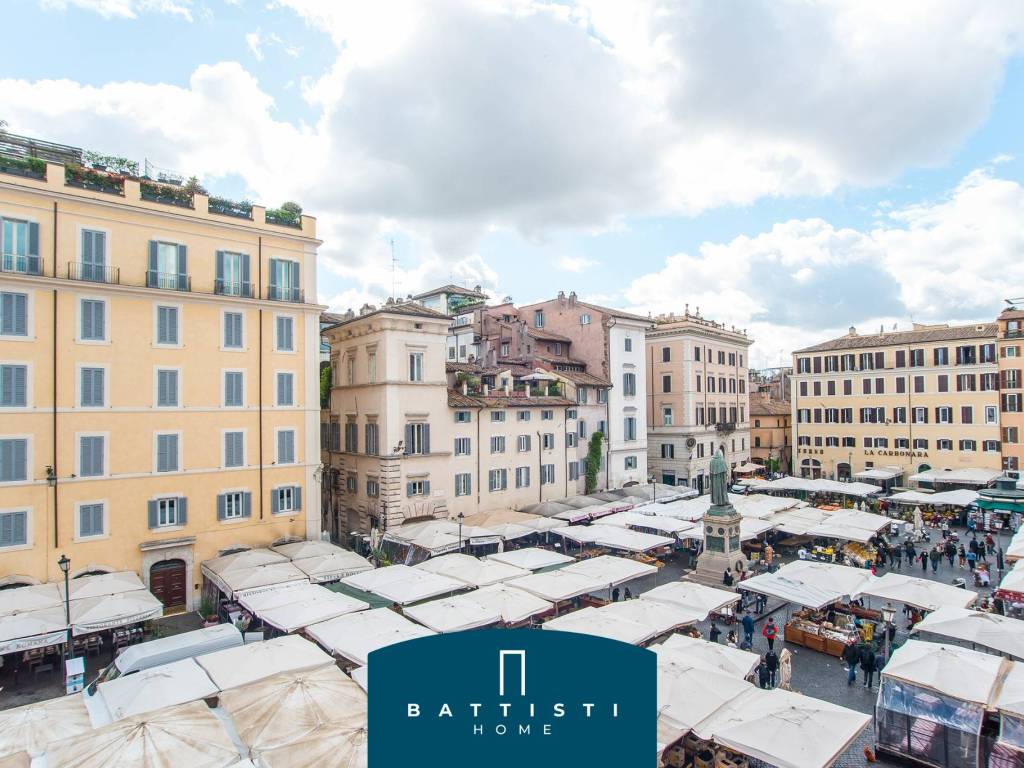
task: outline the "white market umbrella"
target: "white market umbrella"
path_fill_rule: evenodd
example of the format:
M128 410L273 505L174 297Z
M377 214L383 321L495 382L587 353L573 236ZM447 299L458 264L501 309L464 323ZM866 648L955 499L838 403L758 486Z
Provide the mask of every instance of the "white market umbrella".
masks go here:
M77 636L117 627L143 622L163 615L163 603L146 590L135 591L70 601L70 609L73 634Z
M734 678L743 679L750 675L758 664L760 658L758 654L699 638L695 638L680 634L675 634L666 639L664 643L651 648L657 654L659 666L698 667L720 672Z
M625 558L608 555L602 555L573 563L560 571L590 577L609 587L617 586L638 578L656 574L658 569L655 565Z
M564 554L536 547L532 547L491 554L487 556L488 560L506 563L526 570L535 571L545 568L574 562L575 558Z
M81 696L65 696L0 711L0 757L25 750L32 757L40 756L45 750L48 744L93 730L91 721Z
M287 635L270 640L233 647L196 657L196 661L207 673L216 685L223 691L253 682L278 673L303 670L332 665L335 661L314 643L296 635Z
M55 607L64 606L63 593L57 584L48 583L0 590L0 616Z
M704 614L701 620L711 613L718 611L729 605L736 603L740 600L740 595L736 592L707 586L691 582L676 581L661 585L640 594L642 598L672 604Z
M966 607L974 603L978 596L976 592L929 580L889 572L863 588L861 594L910 605L925 610L932 611L944 606Z
M468 586L480 587L527 575L530 571L496 560L484 560L462 553L453 553L427 560L414 566L419 569L458 580Z
M501 622L501 614L493 607L468 599L469 595L434 600L405 608L403 612L405 616L438 633L445 633L468 630L495 624Z
M108 595L144 590L145 586L136 573L129 571L115 572L83 576L71 579L68 586L71 601ZM64 594L64 584L57 584L62 598Z
M606 613L596 608L587 607L549 620L542 625L542 629L573 632L607 638L634 645L638 645L654 636L650 628L625 618Z
M990 703L997 683L1002 675L1004 661L1001 657L961 647L913 640L908 640L893 652L882 672L883 677L899 679L920 687L925 687L962 701L972 702L986 706Z
M342 580L342 584L379 596L399 605L405 605L424 600L444 594L459 592L467 588L465 583L417 568L404 565L393 565L352 575Z
M1024 659L1024 621L1005 616L946 605L931 613L915 625L910 634L926 632L973 643L1010 655L1019 659Z
M660 721L668 717L677 730L670 734L670 741L674 741L729 702L753 688L750 683L740 678L700 666L668 665L663 663L659 655L657 678L657 702Z
M270 550L282 555L291 561L313 557L326 556L340 552L346 552L351 550L346 550L330 542L316 539L312 540L296 541L271 546Z
M523 590L501 583L487 586L463 596L494 610L499 614L503 623L508 624L517 624L533 616L553 610L554 604Z
M370 652L402 641L435 635L434 631L421 626L387 608L380 608L346 615L307 627L306 632L323 647L359 665L366 666Z
M108 712L112 721L143 714L166 707L216 696L219 690L206 673L191 657L182 660L146 669L99 684L98 693Z
M291 564L308 576L311 582L317 583L335 581L352 574L370 570L374 567L368 560L353 552L346 550L339 550L335 552L294 559Z
M67 627L65 610L62 606L0 616L0 653L6 654L44 646L66 642L66 633Z
M329 726L312 735L283 747L262 750L258 754L260 765L266 768L366 768L368 763L367 732L366 728L352 728L341 726Z
M635 622L652 630L652 637L664 634L680 627L694 624L704 619L701 611L674 604L641 598L639 599L611 603L598 609L604 613Z

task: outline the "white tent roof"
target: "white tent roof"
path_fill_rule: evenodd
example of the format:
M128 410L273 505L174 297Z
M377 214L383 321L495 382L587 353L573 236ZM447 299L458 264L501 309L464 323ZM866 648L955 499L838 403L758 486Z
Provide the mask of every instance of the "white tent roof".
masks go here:
M855 510L842 510L831 515L821 523L809 529L806 535L855 541L866 542L880 530L895 522L886 516Z
M235 598L276 587L291 582L307 582L310 578L289 561L267 563L258 567L233 569L210 579L225 592Z
M488 560L504 563L531 571L562 564L573 562L576 558L556 552L535 547L527 548L495 553L487 556Z
M629 528L644 528L659 531L670 535L676 533L689 530L695 527L694 523L675 518L644 514L634 511L628 511L611 515L602 519L602 525L612 525Z
M994 705L997 710L1011 714L1019 718L1024 718L1024 664L1017 662L1010 663L997 696Z
M1024 559L1024 527L1014 535L1007 546L1004 555L1005 559L1009 561Z
M596 524L587 526L570 526L554 530L553 533L582 543L593 543L606 548L617 549L633 552L643 552L674 544L673 539L657 535L644 533L613 525Z
M290 560L296 560L314 557L326 556L340 552L350 552L330 542L317 539L312 540L296 541L271 546L270 550L279 554Z
M861 594L907 604L925 610L935 610L944 606L966 607L972 605L978 596L976 592L933 581L890 572L875 580L861 590Z
M951 606L945 606L931 613L915 625L911 633L925 632L974 643L1024 660L1024 621L1006 616Z
M749 517L742 517L740 523L740 539L745 541L754 539L775 527L773 523L767 520L763 520Z
M0 590L0 616L17 613L54 607L63 606L63 592L56 584L48 583Z
M215 696L219 691L205 671L193 658L181 660L147 669L98 684L98 694L106 708L110 722L175 705Z
M284 562L288 560L288 556L266 548L256 548L241 551L211 559L202 563L202 570L215 574L224 574L232 571L245 570L273 563ZM307 544L310 542L295 542L295 544Z
M903 474L903 470L898 468L869 468L853 474L853 477L859 479L867 479L888 480L893 479Z
M349 673L353 681L355 681L364 691L368 692L368 666L359 666L353 668Z
M464 520L465 524L489 529L499 533L502 526L511 525L528 529L532 532L541 532L568 525L567 521L536 515L509 509L501 509L485 512L481 512L466 516ZM510 538L518 538L517 535Z
M668 742L675 741L729 702L751 690L753 686L743 679L701 666L664 663L659 653L657 673L657 698L659 725L659 737Z
M307 669L333 664L333 659L313 643L297 635L288 635L268 640L225 649L197 657L196 661L222 691L250 683L277 673Z
M508 624L516 624L533 616L553 609L553 604L524 590L502 583L487 586L463 596L497 611L501 617L502 622Z
M70 604L70 610L73 635L80 635L149 620L163 615L163 604L149 592L143 589L130 592L73 600Z
M781 768L825 768L833 763L871 722L871 716L823 701L780 689L764 690L754 688L737 697L699 724L694 730L701 737L712 737L717 744Z
M818 609L847 597L854 597L874 582L868 570L832 564L807 561L795 561L784 566L774 573L764 573L745 580L741 584L742 589L780 598L784 601Z
M656 587L641 594L643 599L663 602L678 606L702 615L701 620L705 619L708 615L740 600L740 596L737 592L710 587L692 582L676 581Z
M607 589L607 583L602 580L584 574L568 572L564 568L559 570L536 573L506 582L510 586L525 590L547 601L558 602L570 599L584 594L601 591Z
M313 624L343 615L368 609L370 604L356 598L318 586L308 585L319 591L304 594L295 602L276 605L262 610L258 614L263 621L284 632L289 633Z
M281 673L226 692L220 697L220 704L233 720L239 738L250 750L254 758L259 758L263 751L294 745L333 727L365 730L367 722L367 695L357 684L333 665L310 670ZM345 765L339 754L336 765Z
M323 582L336 581L353 574L365 571L372 570L374 566L368 560L353 552L339 548L336 552L308 557L294 559L291 564L308 576L311 582Z
M366 768L368 761L367 728L353 728L345 726L329 725L285 746L265 749L259 753L259 768Z
M933 493L925 493L918 491L905 491L891 495L887 500L905 504L923 504L957 506L963 507L974 503L978 498L978 494L975 490L963 489L956 489L948 491Z
M0 710L0 757L22 751L33 757L43 754L48 744L93 730L91 721L81 696L65 696L6 710Z
M353 575L342 580L343 584L377 595L400 605L405 605L424 600L444 594L457 592L466 589L466 584L457 580L421 569L404 565L393 565Z
M59 766L74 766L78 768L164 768L171 765L193 768L229 768L239 761L240 755L218 719L203 702L190 702L134 717L126 718L87 733L79 734L50 745L47 751L47 764L52 768Z
M64 607L47 608L0 616L0 653L4 654L59 643L65 642L67 625Z
M794 477L785 477L774 480L761 482L750 485L754 489L760 491L798 491L820 493L830 493L846 495L863 496L879 493L882 489L878 486L866 483L850 482L842 482L825 479L809 479Z
M372 651L403 641L434 635L433 631L418 625L388 608L379 608L343 616L308 627L306 632L325 648L359 665L366 665L368 657Z
M451 578L473 587L484 586L530 574L528 570L494 560L482 560L473 556L461 553L454 553L426 560L414 567Z
M985 486L1002 475L1002 471L982 468L957 468L959 469L935 470L930 470L912 475L907 479L913 482L939 482L969 484L980 486Z
M719 672L734 678L743 679L750 675L759 663L759 654L681 634L674 634L667 638L664 643L651 647L658 656L659 669L665 665L679 666L686 668L695 666Z
M652 637L664 634L680 627L697 623L705 618L701 611L690 608L685 608L677 604L644 599L641 595L640 599L613 602L598 609L606 614L632 621L648 628Z
M494 607L472 600L473 592L468 594L434 600L405 608L403 612L405 616L438 633L446 633L473 629L499 623L501 619L500 612Z
M791 535L806 535L808 531L828 519L833 513L829 511L807 506L775 512L768 519L776 529Z
M123 571L83 576L69 580L70 601L129 592L146 589L136 572ZM58 586L62 599L64 594L64 586L62 582Z
M882 672L883 676L902 680L912 684L925 687L960 700L972 702L986 706L992 701L996 686L1002 674L1004 659L993 655L956 646L909 640L893 652L889 661Z
M1014 592L1024 592L1024 560L1018 559L1024 556L1024 552L1018 556L1017 562L1012 569L1005 573L999 585L999 589ZM1024 542L1021 542L1021 548L1024 549ZM0 626L2 626L2 618L0 618Z
M635 645L637 645L656 635L649 627L593 607L588 607L551 619L542 624L542 629L573 632L603 637Z
M603 587L613 587L641 577L656 574L658 569L655 565L641 562L631 559L606 555L602 555L574 563L564 567L561 571L585 576L600 581Z

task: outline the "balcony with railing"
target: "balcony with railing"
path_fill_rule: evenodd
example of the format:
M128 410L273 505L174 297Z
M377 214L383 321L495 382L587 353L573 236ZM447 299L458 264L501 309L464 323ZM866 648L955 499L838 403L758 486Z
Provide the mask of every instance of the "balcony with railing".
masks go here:
M0 257L0 272L9 273L17 273L29 275L39 275L43 274L43 259L37 256L9 253L3 253Z
M235 296L249 298L253 298L253 286L251 282L226 280L217 278L214 282L214 293L218 295Z
M120 284L119 268L117 267L78 262L70 262L67 268L67 279L72 280L113 284Z
M267 295L267 299L277 301L299 303L304 302L304 292L299 287L284 286L272 284L268 286Z
M730 433L736 430L736 422L719 422L714 425L717 432L724 433Z
M146 287L180 291L190 291L191 287L190 276L178 273L162 272L154 270L147 270L146 275Z

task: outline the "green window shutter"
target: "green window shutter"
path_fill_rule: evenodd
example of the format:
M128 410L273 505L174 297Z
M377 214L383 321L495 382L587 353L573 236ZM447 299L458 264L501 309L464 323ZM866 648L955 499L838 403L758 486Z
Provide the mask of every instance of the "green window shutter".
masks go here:
M298 511L302 509L302 490L301 486L295 486L293 490L293 510Z
M178 521L179 525L187 525L187 512L188 502L186 497L178 497L177 503L178 511Z
M177 249L177 288L180 292L189 290L188 283L187 256L187 249L185 245L178 244Z
M41 260L39 256L39 224L31 221L28 226L29 235L28 250L28 258L27 271L31 274L41 274Z
M150 500L147 505L148 517L148 526L150 529L154 529L158 527L158 502L154 500Z
M224 251L218 249L215 256L215 293L221 294L226 292L224 284Z
M157 241L149 241L148 250L148 260L147 283L147 287L159 287L158 262L158 253L159 245Z
M226 517L226 498L224 494L218 494L216 498L217 514L217 519L222 522Z

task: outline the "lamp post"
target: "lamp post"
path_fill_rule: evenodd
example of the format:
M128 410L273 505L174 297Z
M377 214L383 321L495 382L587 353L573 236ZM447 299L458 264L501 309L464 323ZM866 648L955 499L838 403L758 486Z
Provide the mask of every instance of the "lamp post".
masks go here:
M895 615L895 610L891 603L887 602L880 611L883 621L885 635L884 646L886 660L889 656L889 628L894 621Z
M465 516L461 510L457 516L459 527L459 552L461 553L463 550L463 544L462 529Z
M69 582L70 560L63 552L58 562L58 564L64 576L65 594L65 608L67 629L66 648L65 650L66 658L73 658L74 654L71 635L70 613L69 590Z

